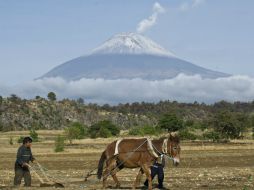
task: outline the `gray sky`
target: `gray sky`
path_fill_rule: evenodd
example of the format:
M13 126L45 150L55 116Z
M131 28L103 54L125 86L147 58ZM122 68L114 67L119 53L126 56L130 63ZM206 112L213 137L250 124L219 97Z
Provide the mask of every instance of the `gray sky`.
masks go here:
M14 0L7 1L0 0L0 82L6 84L17 84L25 81L29 81L40 76L54 67L68 60L85 54L113 35L120 32L136 32L138 25L142 20L147 19L153 14L153 6L156 1L146 0L128 0L109 0L105 1L89 0L76 0L72 1L66 0L48 0L40 1L26 0L22 1ZM254 26L253 22L254 14L254 1L250 0L241 1L237 0L159 0L158 2L164 10L156 15L156 21L141 33L173 52L180 57L201 66L211 69L233 74L241 74L253 76L254 35Z
M253 101L254 93L254 74L253 70L254 40L254 26L253 22L254 14L254 0L160 0L156 1L146 0L67 0L45 0L41 1L27 0L0 0L0 95L7 96L14 94L26 98L33 98L37 95L45 97L50 90L56 92L58 98L84 98L86 102L107 103L115 104L121 102L147 101L154 102L161 100L176 100L182 102L192 102L196 101L210 103L221 100L234 101ZM60 78L45 79L32 81L36 78L44 74L56 66L76 57L86 54L112 36L121 32L139 32L172 52L179 57L203 67L227 73L234 74L230 77L218 79L203 79L198 76L190 76L180 75L172 79L157 81L148 81L139 79L125 80L82 79L78 81L68 82Z

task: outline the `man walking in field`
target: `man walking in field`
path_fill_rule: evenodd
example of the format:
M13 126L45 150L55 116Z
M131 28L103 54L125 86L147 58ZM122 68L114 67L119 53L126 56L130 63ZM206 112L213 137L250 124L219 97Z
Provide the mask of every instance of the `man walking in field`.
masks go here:
M151 173L152 181L157 174L158 180L158 189L166 189L163 186L164 176L164 172L163 168L165 167L165 159L164 155L161 155L161 156L157 158L157 159L151 167ZM148 187L148 181L147 178L144 184L145 187Z
M29 165L28 165L31 160L32 163L35 159L33 156L31 151L32 139L31 137L25 137L23 140L23 145L19 147L18 151L17 152L17 158L15 164L15 173L14 182L14 186L20 186L22 178L24 177L25 185L26 187L31 186L31 177L29 169Z

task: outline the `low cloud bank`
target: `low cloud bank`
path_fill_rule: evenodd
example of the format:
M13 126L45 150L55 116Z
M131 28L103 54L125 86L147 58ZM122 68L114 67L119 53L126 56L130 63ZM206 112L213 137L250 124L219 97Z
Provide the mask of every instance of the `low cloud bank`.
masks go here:
M0 95L5 97L11 94L15 94L23 98L34 98L37 94L43 97L47 96L48 92L52 91L56 93L58 99L69 98L77 98L81 97L84 98L85 102L90 102L102 104L106 103L113 104L140 101L151 102L157 102L161 100L166 100L184 102L192 102L196 101L200 102L211 103L222 100L231 101L254 101L254 78L246 76L232 76L227 78L209 79L203 79L199 76L188 76L181 74L172 79L153 81L138 79L120 79L116 80L94 79L88 79L84 78L77 81L67 81L61 78L47 78L33 81L13 86L7 86L0 83Z

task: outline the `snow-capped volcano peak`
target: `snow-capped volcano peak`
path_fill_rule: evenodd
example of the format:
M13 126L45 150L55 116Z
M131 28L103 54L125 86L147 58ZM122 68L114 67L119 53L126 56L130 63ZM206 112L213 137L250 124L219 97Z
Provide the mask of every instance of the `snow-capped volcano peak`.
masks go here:
M175 57L175 55L151 40L141 35L134 33L119 33L121 34L117 34L92 51L92 54L148 54L166 56Z
M216 78L229 76L226 74L217 72L200 67L177 57L172 53L166 50L151 40L141 35L133 33L122 33L114 36L95 49L90 54L81 56L66 62L56 67L41 77L61 77L67 80L79 80L83 78L90 78L94 79L101 78L110 80L121 79L130 79L139 78L147 80L160 80L173 78L182 73L189 75L199 75L205 78Z

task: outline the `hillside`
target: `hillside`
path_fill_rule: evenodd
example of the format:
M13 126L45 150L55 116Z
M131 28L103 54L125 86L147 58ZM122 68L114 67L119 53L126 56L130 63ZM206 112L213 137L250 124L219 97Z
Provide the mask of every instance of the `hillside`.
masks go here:
M0 105L0 131L21 130L26 130L32 127L36 129L62 129L72 122L79 122L89 126L99 121L104 120L111 120L115 124L122 129L128 128L135 125L152 125L156 122L155 118L149 118L143 115L128 114L124 114L115 112L109 112L101 109L96 105L87 105L81 104L76 101L68 100L68 99L60 101L50 101L42 98L31 100L20 99L20 98L14 96L9 98L3 99Z
M21 130L26 130L32 127L36 129L63 129L73 122L79 122L89 127L89 126L102 120L109 120L122 129L128 129L135 126L144 126L146 125L155 126L163 115L169 113L174 113L186 123L193 123L193 126L198 125L208 125L210 119L214 117L215 114L225 110L235 113L242 113L251 119L254 114L254 101L247 103L240 102L230 103L223 101L210 105L196 103L191 104L166 101L162 101L157 103L143 103L121 104L115 106L111 106L107 104L101 106L96 104L83 104L78 101L66 99L59 101L52 101L39 97L31 100L21 99L15 95L5 98L0 97L0 131Z

